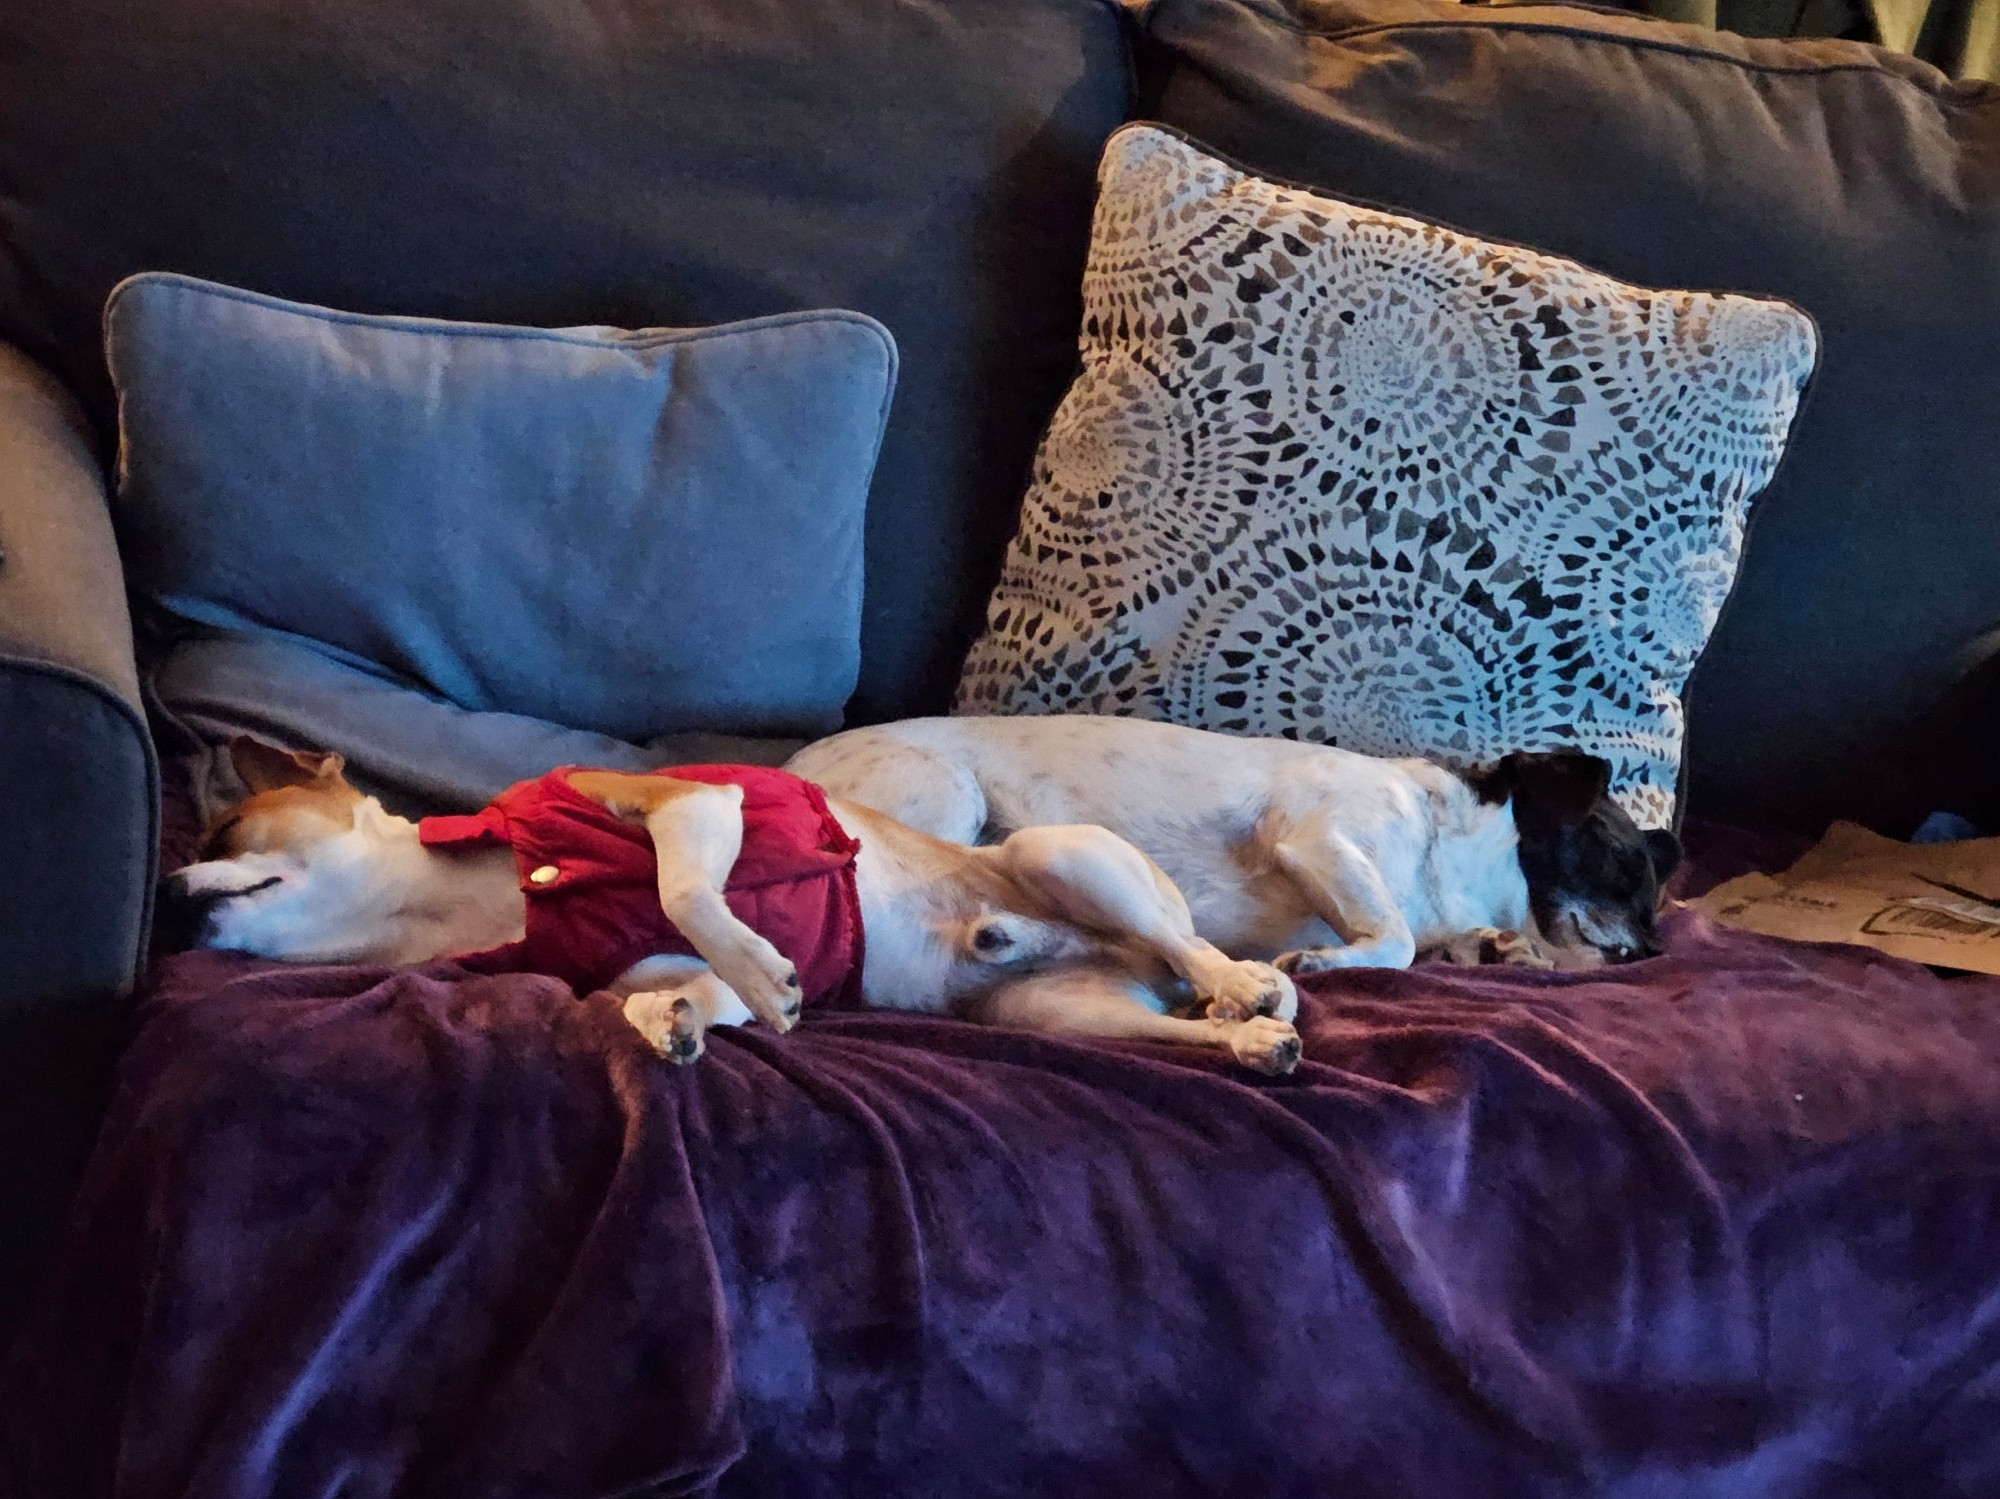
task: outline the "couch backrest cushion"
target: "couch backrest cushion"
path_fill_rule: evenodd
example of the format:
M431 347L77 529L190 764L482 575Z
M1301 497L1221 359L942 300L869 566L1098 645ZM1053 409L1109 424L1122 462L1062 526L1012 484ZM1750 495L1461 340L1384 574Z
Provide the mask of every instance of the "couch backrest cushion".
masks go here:
M1035 441L1074 366L1078 291L1098 148L1126 113L1128 84L1119 15L1109 0L613 0L587 6L498 0L12 0L0 8L0 334L60 369L109 422L97 320L110 287L141 269L177 270L279 296L360 311L537 325L696 326L814 307L854 307L889 326L903 355L898 397L871 494L863 677L855 708L869 717L942 705L1013 522Z
M1693 813L1812 821L1838 809L1866 813L1875 798L1855 769L1945 688L1963 653L2000 620L2000 89L1950 82L1927 66L1854 44L1757 42L1597 11L1543 7L1478 9L1428 0L1156 0L1148 21L1157 74L1142 89L1159 118L1258 170L1574 258L1628 281L1780 295L1809 311L1823 332L1822 364L1779 477L1755 507L1742 577L1691 689L1689 794Z

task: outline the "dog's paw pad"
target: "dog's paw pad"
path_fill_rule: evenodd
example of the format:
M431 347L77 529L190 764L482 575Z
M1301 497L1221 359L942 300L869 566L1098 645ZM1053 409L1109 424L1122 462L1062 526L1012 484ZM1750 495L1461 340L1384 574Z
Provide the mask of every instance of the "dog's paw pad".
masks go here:
M1504 965L1546 970L1555 967L1554 960L1533 937L1518 931L1484 927L1467 933L1449 945L1445 953L1450 960L1468 966Z
M1536 970L1549 970L1557 966L1553 957L1533 936L1522 932L1491 927L1471 929L1425 955L1459 966L1515 966Z
M687 1000L681 999L674 1002L672 1019L661 1055L680 1066L692 1063L702 1055L705 1044L705 1028L695 1007Z
M756 1019L781 1034L793 1028L801 1013L804 999L797 966L761 937L754 937L742 951L715 963L719 975L736 993Z
M699 1011L688 1000L656 992L646 992L630 996L625 1007L626 1018L661 1058L679 1065L691 1064L702 1055L705 1043L705 1026Z
M1273 960L1272 966L1290 977L1300 977L1326 971L1341 966L1340 950L1332 947L1316 947L1284 953Z
M1483 962L1489 936L1497 935L1497 928L1480 928L1463 933L1443 943L1435 945L1420 952L1418 960L1440 962L1456 966L1478 966Z
M1275 1016L1287 1020L1297 1013L1297 993L1288 977L1270 964L1246 961L1231 964L1226 974L1214 982L1207 997L1205 1013L1209 1019L1226 1022L1243 1021L1262 1016Z
M1290 977L1274 965L1262 963L1245 963L1239 967L1257 988L1251 999L1251 1014L1243 1018L1270 1017L1289 1022L1296 1017L1298 1006L1297 991Z
M774 1015L772 1022L775 1029L782 1033L790 1030L799 1023L803 1009L803 996L797 988L779 990L772 1000Z
M1553 970L1556 966L1554 958L1530 935L1516 931L1494 931L1482 949L1482 960L1495 963L1541 970ZM1485 956L1490 947L1491 957Z
M1230 1040L1231 1050L1239 1062L1252 1069L1270 1075L1284 1075L1294 1070L1302 1056L1302 1040L1291 1023L1269 1017L1258 1017L1242 1023Z

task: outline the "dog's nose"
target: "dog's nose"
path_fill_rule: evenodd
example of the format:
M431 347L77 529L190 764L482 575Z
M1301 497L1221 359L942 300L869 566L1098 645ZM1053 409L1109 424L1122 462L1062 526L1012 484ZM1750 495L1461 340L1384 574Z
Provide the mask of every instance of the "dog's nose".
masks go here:
M199 892L192 890L182 871L176 871L162 878L157 888L154 915L156 945L167 951L180 951L199 945L207 924L209 914L222 898L222 892Z

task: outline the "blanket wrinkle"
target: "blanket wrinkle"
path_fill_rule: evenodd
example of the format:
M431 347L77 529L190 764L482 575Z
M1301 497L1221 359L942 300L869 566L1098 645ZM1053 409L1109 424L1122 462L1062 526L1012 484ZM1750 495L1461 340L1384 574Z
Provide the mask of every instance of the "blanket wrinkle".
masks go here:
M0 1494L30 1499L595 1498L633 1494L852 1496L1532 1496L1536 1499L1798 1499L2000 1493L2000 979L1947 978L1858 949L1801 949L1674 913L1663 958L1583 975L1438 968L1319 975L1305 986L1299 1072L1266 1080L1205 1052L1023 1035L902 1013L815 1014L789 1035L720 1031L695 1067L663 1065L624 1022L616 1001L525 976L278 965L212 952L164 962L135 1007L135 1032L59 1257L0 1373Z

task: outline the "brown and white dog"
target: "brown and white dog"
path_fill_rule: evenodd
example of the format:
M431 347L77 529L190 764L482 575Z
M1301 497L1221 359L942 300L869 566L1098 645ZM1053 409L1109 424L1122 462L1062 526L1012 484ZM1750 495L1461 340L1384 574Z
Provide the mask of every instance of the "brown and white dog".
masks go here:
M1640 830L1609 796L1606 762L1579 752L1510 755L1486 771L1461 775L1423 760L1375 758L1312 743L1228 736L1144 720L1089 715L914 719L835 735L800 752L787 767L849 803L868 805L943 839L979 844L1031 823L1088 822L1109 828L1146 853L1185 894L1197 933L1236 957L1272 959L1293 974L1347 966L1404 967L1422 952L1471 963L1495 959L1542 967L1624 961L1654 955L1660 888L1681 857L1672 832Z
M1289 1071L1299 1059L1291 980L1269 964L1234 960L1194 933L1186 900L1152 860L1101 826L1028 826L989 846L971 847L935 838L863 806L832 799L827 809L859 847L851 864L863 932L860 995L869 1006L964 1014L987 1023L1068 1035L1161 1040L1224 1049L1243 1065L1269 1074ZM194 945L242 950L281 960L404 964L469 953L522 939L530 893L511 847L442 849L426 845L417 823L394 815L346 781L340 756L288 751L243 738L230 751L249 796L211 828L203 858L163 881L162 912L185 925ZM709 1027L758 1020L782 1033L796 1022L802 1002L796 965L731 911L723 890L745 839L742 788L658 774L566 771L566 786L646 830L655 854L660 909L694 954L647 954L613 982L628 1019L664 1057L692 1062ZM1166 1013L1187 1002L1200 1014Z

